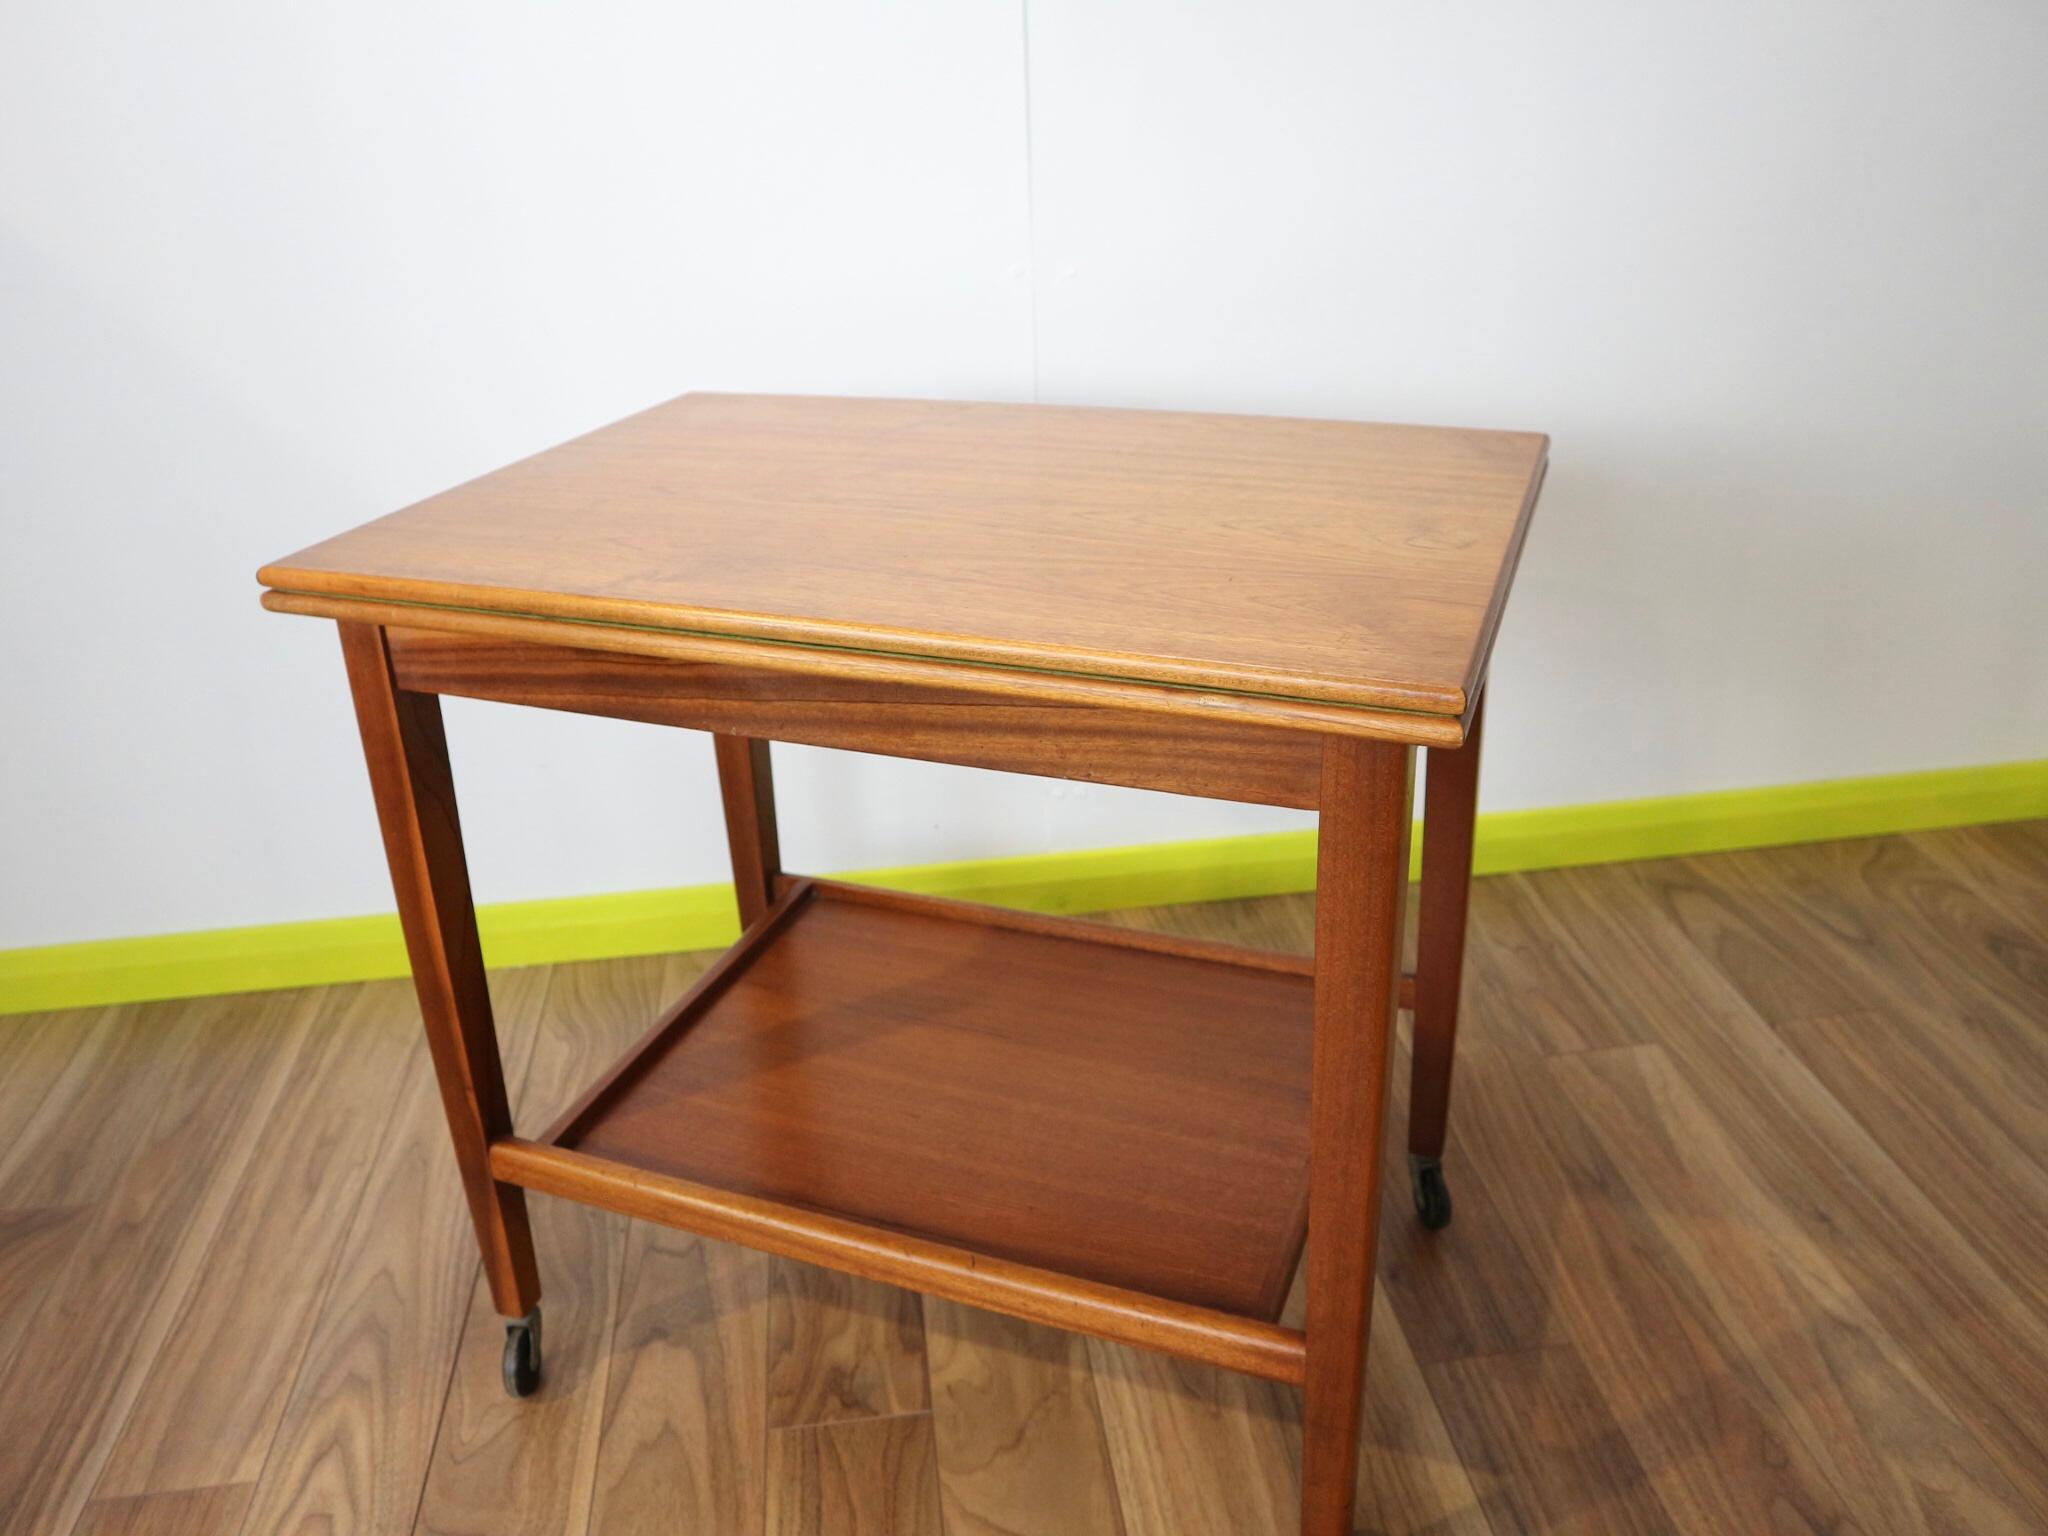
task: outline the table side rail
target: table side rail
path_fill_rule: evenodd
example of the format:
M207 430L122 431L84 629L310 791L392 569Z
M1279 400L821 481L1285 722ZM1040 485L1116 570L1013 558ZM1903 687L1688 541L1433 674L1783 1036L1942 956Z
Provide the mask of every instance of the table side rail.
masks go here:
M811 887L840 899L937 914L1014 930L1313 978L1315 966L1311 955L1193 938L1174 933L1125 927L1086 917L1068 917L858 884L829 878L787 874L778 877L779 893L800 886ZM1402 972L1398 1006L1407 1011L1414 1006L1415 973Z
M720 662L689 661L395 627L388 631L395 672L403 688L826 747L1258 803L1313 809L1318 788L1320 744L1306 733L1223 718L1211 720L1148 713L1109 705L995 697L954 687L927 687L802 674Z
M784 875L777 889L806 885L838 900L928 914L959 922L967 922L1050 937L1308 977L1313 976L1314 962L1310 955L1264 949L1116 925L1082 917L1067 917L819 877Z
M493 1176L511 1184L661 1224L1044 1324L1297 1385L1304 1379L1305 1343L1299 1330L1051 1272L915 1236L630 1167L572 1150L513 1137L494 1142L490 1154Z

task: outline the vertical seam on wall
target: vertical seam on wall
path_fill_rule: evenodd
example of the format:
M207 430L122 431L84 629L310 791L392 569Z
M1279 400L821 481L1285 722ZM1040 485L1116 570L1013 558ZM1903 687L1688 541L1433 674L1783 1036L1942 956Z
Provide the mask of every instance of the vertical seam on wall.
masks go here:
M1020 28L1022 59L1023 119L1026 179L1026 226L1027 230L1026 279L1028 286L1028 343L1032 402L1039 401L1039 340L1038 285L1035 178L1035 145L1033 135L1031 49L1029 0L1020 0Z

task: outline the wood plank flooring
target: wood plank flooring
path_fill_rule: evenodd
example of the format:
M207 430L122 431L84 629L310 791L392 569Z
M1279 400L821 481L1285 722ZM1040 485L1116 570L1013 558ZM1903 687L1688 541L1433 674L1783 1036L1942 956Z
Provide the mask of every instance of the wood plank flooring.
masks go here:
M0 1536L679 1532L717 1536L1257 1536L1294 1530L1300 1427L1296 1393L537 1198L549 1375L537 1398L514 1403L498 1387L500 1329L481 1281L408 987L380 984L0 1019ZM2048 823L2029 823L1479 881L1448 1164L1458 1219L1436 1236L1414 1224L1398 1157L1389 1175L1360 1484L1360 1531L1460 1536L1518 1533L2037 1533L2048 1529ZM543 1124L704 966L704 955L513 971L493 977L519 1123ZM1304 950L1312 932L1311 897L1113 915L1113 921Z

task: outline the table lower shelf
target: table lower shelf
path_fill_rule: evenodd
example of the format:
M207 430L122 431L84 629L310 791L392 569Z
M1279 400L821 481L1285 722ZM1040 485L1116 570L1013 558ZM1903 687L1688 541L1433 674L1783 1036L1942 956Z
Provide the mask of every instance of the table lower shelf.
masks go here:
M835 1249L864 1247L882 1263L841 1263L961 1295L976 1281L1029 1291L1070 1276L1106 1306L1158 1299L1160 1316L1202 1326L1201 1312L1263 1324L1245 1337L1299 1338L1272 1326L1305 1236L1312 993L1309 961L826 882L800 881L542 1140L499 1143L492 1160L500 1178L829 1262ZM928 1284L930 1266L959 1270L959 1284ZM1274 1358L1262 1373L1291 1377L1294 1365Z

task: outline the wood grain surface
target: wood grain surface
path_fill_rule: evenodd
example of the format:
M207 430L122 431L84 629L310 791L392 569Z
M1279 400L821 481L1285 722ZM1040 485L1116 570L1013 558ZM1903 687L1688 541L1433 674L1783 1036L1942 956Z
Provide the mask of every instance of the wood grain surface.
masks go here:
M1335 740L1326 746L1317 852L1313 1057L1310 1111L1309 1232L1306 1278L1301 1530L1304 1536L1345 1536L1351 1531L1369 1328L1375 1284L1382 1162L1389 1138L1386 1114L1397 1017L1408 878L1414 755L1408 748Z
M1440 1157L1445 1143L1465 956L1483 731L1484 696L1474 702L1464 745L1453 751L1431 749L1427 757L1418 944L1414 990L1413 1068L1408 1125L1408 1151L1421 1157Z
M407 952L451 1136L494 1300L505 1317L523 1317L539 1302L539 1283L524 1192L492 1179L488 1165L488 1144L511 1132L509 1100L477 928L439 698L400 689L393 680L387 638L381 629L344 623L339 633Z
M529 617L499 612L266 589L259 602L267 610L357 624L457 635L525 646L586 650L604 656L627 655L688 664L778 672L806 680L828 679L884 689L948 690L1005 701L1096 707L1197 721L1208 727L1267 726L1316 735L1349 735L1421 745L1457 746L1463 740L1463 715L1323 702L1299 697L1222 691L1085 674L1044 672L876 652L783 644L683 631Z
M775 900L781 862L769 740L720 733L712 738L727 829L736 903L742 929L761 919Z
M751 951L731 979L650 1046L562 1139L565 1149L621 1166L931 1240L1001 1260L1269 1322L1281 1304L1303 1235L1311 982L1300 975L977 921L953 904L867 900L830 883L792 889L793 914Z
M772 1261L726 1244L539 1200L534 1219L548 1290L548 1376L538 1397L511 1405L496 1386L499 1320L487 1299L409 988L380 985L0 1020L0 1325L31 1313L0 1360L0 1505L10 1529L60 1536L560 1530L566 1533L914 1531L1142 1536L1292 1536L1299 1497L1299 1393L1274 1384L899 1293L812 1291L771 1277ZM1424 1236L1387 1185L1354 1528L1415 1536L1819 1529L1870 1536L2035 1532L2048 1527L2048 1325L2024 1273L2047 1166L2038 1136L2048 1077L2033 959L2047 942L2048 825L2028 825L1483 880L1474 889L1458 1098L1445 1153L1460 1211L1449 1230ZM517 1125L530 1130L564 1109L588 1063L636 1034L704 965L679 956L493 977ZM1308 945L1313 902L1284 898L1122 918L1201 939ZM284 1127L326 1095L337 1105L297 1155ZM770 1399L827 1405L822 1423L771 1428ZM222 1337L229 1311L294 1345ZM323 1244L296 1191L341 1214ZM254 1230L303 1262L258 1258ZM181 1318L214 1347L180 1346ZM1300 1277L1282 1322L1301 1322Z
M663 629L1461 716L1478 686L1544 468L1548 440L1538 434L1050 406L692 394L651 409L264 567L258 580L284 591Z
M450 1387L435 1434L435 1453L414 1526L421 1533L553 1536L580 1531L590 1509L614 1356L608 1347L615 1335L628 1229L623 1220L575 1203L549 1201L534 1210L536 1250L548 1270L550 1304L543 1339L552 1365L546 1394L523 1401L507 1397L497 1377L505 1330L481 1273L475 1281ZM553 972L523 1074L512 1081L515 1111L534 1118L559 1106L620 1050L658 1000L668 966L658 957L598 966L561 966Z
M410 1532L423 1495L457 1350L465 1334L479 1266L463 1185L449 1152L445 1118L424 1038L416 1035L395 1096L380 1118L379 1143L319 1302L316 1322L296 1365L282 1417L271 1435L241 1536L283 1531ZM551 981L544 971L510 971L491 978L493 1010L504 1039L508 1074L524 1074ZM417 1026L419 1012L408 1002L393 1006ZM440 1363L431 1377L419 1369L427 1359Z
M150 1370L97 1492L103 1497L199 1487L254 1484L285 1404L290 1377L304 1349L377 1146L384 1111L399 1097L418 1031L401 982L381 982L333 991L261 1133L240 1188L210 1246L208 1260L235 1282L194 1286ZM250 1328L243 1298L250 1289L273 1299L263 1327Z
M118 1498L99 1498L89 1503L75 1528L78 1536L212 1536L239 1528L253 1489L249 1483L184 1489Z
M773 1431L769 1437L769 1497L766 1529L770 1536L944 1536L931 1423L927 1414L839 1421Z
M1309 732L1088 703L1000 696L957 687L925 686L701 662L402 627L389 631L395 674L404 688L684 727L751 737L1250 802L1313 808L1320 765L1320 742Z
M1109 1462L1102 1416L1089 1363L1089 1342L1082 1337L939 1299L926 1298L924 1340L945 1527L952 1536L1124 1536Z

